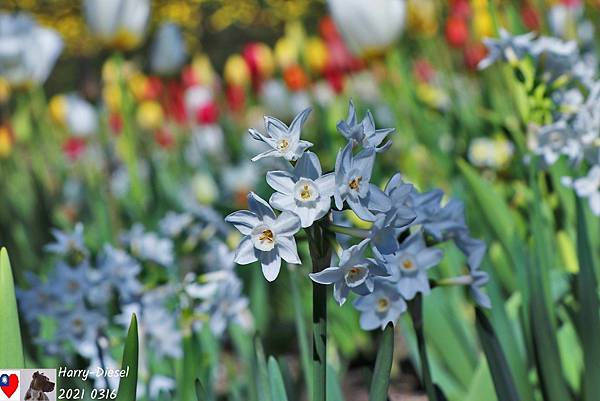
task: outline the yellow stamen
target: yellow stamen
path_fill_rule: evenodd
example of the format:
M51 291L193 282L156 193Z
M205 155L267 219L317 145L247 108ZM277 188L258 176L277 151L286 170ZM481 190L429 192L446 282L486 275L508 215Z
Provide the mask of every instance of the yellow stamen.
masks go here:
M271 230L267 229L268 230L264 230L259 237L259 239L262 243L263 242L273 243L273 233Z
M349 183L349 187L353 190L358 190L361 182L362 181L362 177L359 176L352 179Z

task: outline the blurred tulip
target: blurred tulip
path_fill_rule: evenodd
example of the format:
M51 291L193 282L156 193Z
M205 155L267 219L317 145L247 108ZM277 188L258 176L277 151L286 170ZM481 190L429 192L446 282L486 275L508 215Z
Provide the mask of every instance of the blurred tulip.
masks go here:
M157 74L162 75L173 75L180 71L187 58L187 48L179 26L173 23L168 22L161 24L155 37L151 52L150 65L152 71Z
M196 119L197 123L202 124L212 124L218 122L219 112L217 104L213 101L206 104L200 107L197 111L196 115Z
M245 46L242 53L243 57L246 62L252 76L254 80L262 80L271 76L274 70L274 58L270 48L263 43L250 43Z
M192 179L191 185L196 200L202 204L211 204L215 202L218 198L219 194L219 189L216 184L211 175L206 173L197 173Z
M122 99L120 86L116 83L112 83L105 85L102 91L102 96L105 103L108 109L112 111L116 111L120 109Z
M489 12L487 7L483 8L477 9L474 16L473 23L473 28L474 34L476 39L480 39L493 36L495 31L493 25L492 17Z
M130 50L138 46L143 40L151 8L149 0L83 0L83 10L85 19L91 32L107 46L123 50Z
M438 31L438 20L436 10L436 2L433 0L407 0L408 4L407 6L408 12L408 28L411 33L416 33L428 36L432 36Z
M293 91L297 91L306 88L309 82L309 80L303 69L299 65L295 65L287 68L284 72L284 80L288 88Z
M480 61L484 59L487 54L487 48L481 42L478 42L467 45L464 49L464 61L467 68L471 71L477 71L477 67Z
M245 105L246 99L246 94L243 86L235 85L228 85L226 91L226 96L229 107L233 112L239 112L243 110Z
M8 126L0 126L0 158L7 158L10 154L12 150L13 144L13 136L11 131Z
M535 31L539 30L540 26L540 18L537 11L534 7L527 3L521 10L521 16L524 24L527 28L529 30Z
M52 98L49 103L49 112L52 119L57 123L63 126L75 137L85 137L94 134L97 130L98 124L96 111L92 105L78 95L73 94L67 95L57 95Z
M11 90L9 82L7 80L0 76L0 104L6 103L10 97L11 93Z
M328 0L329 7L335 22L351 51L358 55L367 55L384 51L393 44L403 30L406 14L406 5L404 0L372 0L368 2L361 0Z
M209 58L206 54L201 54L193 57L191 65L191 69L197 81L196 83L199 83L210 86L214 84L216 79L216 74Z
M77 137L70 137L63 145L63 152L71 161L75 161L82 155L85 150L86 144L84 139Z
M284 69L292 65L297 63L299 50L297 45L291 38L287 37L283 37L278 40L275 45L275 58L280 68Z
M111 112L109 116L109 126L113 134L118 135L120 134L123 128L123 119L120 113L116 112Z
M312 71L317 73L321 73L327 65L329 56L327 47L325 43L320 38L316 37L312 37L307 40L305 45L304 52L304 57L309 67Z
M212 91L210 87L203 85L196 85L189 88L185 91L184 97L184 101L185 107L187 114L190 118L194 118L199 109L207 105L213 101L214 96Z
M0 76L4 77L11 85L20 86L34 84L39 85L45 82L61 52L63 47L63 41L55 31L38 26L31 17L23 13L11 14L0 12Z
M459 48L463 46L466 42L468 40L469 34L467 23L463 18L456 17L451 15L446 22L445 33L446 40L450 46Z
M164 119L164 114L162 108L159 103L155 101L147 100L139 104L136 115L136 120L138 124L142 129L150 131L160 128L162 126Z
M171 149L175 143L175 139L173 135L170 131L163 127L156 130L154 136L155 140L158 144L160 146L165 149Z
M466 19L471 16L471 8L468 0L450 0L450 14L456 17ZM483 4L481 4L481 1L474 1L473 4L474 7L480 9L483 7L487 7L487 0L483 0Z
M250 79L250 71L248 66L242 56L236 54L229 56L225 64L224 73L225 81L229 84L239 86L244 86L248 84Z

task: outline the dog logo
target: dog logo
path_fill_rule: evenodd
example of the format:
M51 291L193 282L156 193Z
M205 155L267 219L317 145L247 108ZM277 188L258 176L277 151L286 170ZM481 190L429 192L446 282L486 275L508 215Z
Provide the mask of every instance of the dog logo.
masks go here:
M20 400L20 371L16 370L0 370L0 400L2 401L9 400L13 401Z
M52 369L42 369L36 370L32 369L22 370L23 376L24 390L26 383L29 383L28 387L22 400L27 401L55 401L56 399L55 385L56 377L56 370Z

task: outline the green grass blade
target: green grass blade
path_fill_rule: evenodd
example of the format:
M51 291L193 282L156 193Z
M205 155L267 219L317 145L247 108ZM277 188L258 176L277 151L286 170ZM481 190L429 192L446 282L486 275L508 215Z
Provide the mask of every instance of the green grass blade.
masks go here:
M274 401L288 401L288 400L282 375L277 361L270 355L268 362L269 384L270 388L271 400Z
M207 395L203 385L202 384L200 379L196 377L194 384L197 401L206 401L207 399Z
M7 369L13 369L24 368L24 358L22 342L19 323L18 312L13 277L8 254L4 247L0 251L0 298L2 306L0 309L0 368Z
M394 327L390 322L386 327L381 338L378 351L369 394L369 401L386 401L388 397L388 390L390 378L390 373L393 359L394 343Z
M129 369L129 374L126 376L121 378L119 382L119 386L116 399L119 401L136 401L136 394L138 378L138 356L139 352L137 319L135 314L132 314L130 326L127 334L121 368L124 369Z
M577 198L576 206L577 222L577 252L580 268L575 280L576 296L579 303L578 318L578 327L579 335L583 349L584 360L582 401L595 401L600 394L600 303L598 299L598 285L595 272L594 262L589 240L584 210L581 199Z
M344 399L340 385L338 375L332 366L328 364L327 369L326 387L327 401L344 401Z
M476 327L485 354L496 391L499 400L506 401L519 401L520 399L504 352L492 326L484 312L478 308L476 310Z

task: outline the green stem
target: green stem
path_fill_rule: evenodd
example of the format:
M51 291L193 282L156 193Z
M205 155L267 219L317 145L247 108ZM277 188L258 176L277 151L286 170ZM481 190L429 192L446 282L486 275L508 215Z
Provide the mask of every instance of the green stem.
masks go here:
M327 286L313 282L313 388L314 394L313 401L326 401L326 372L327 368L326 355L327 329ZM330 265L332 250L328 236L332 235L327 229L330 224L328 215L306 230L309 240L309 246L312 263L312 272L314 273L322 271Z
M313 395L313 377L311 373L311 367L309 346L304 318L303 316L301 299L296 276L296 271L288 267L289 276L295 315L296 332L300 350L302 367L304 379L307 384L309 395L309 400L312 400Z
M422 379L429 401L439 401L435 387L433 383L428 359L424 331L423 310L422 297L419 293L412 301L408 302L408 309L412 319L418 346L419 354L421 365Z

